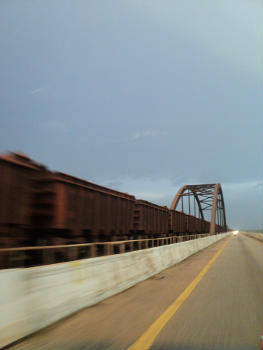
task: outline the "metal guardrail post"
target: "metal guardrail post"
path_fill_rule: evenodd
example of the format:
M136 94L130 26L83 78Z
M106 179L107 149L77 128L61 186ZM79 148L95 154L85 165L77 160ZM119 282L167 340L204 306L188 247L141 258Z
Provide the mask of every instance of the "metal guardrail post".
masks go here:
M97 249L95 248L97 248L95 244L93 244L89 246L89 255L92 259L92 257L96 257L97 253Z
M110 243L105 243L104 248L104 255L111 255L112 253L112 244Z
M131 253L134 249L134 242L132 241L128 243L130 248Z
M119 244L119 253L125 253L125 245L126 244L123 243Z

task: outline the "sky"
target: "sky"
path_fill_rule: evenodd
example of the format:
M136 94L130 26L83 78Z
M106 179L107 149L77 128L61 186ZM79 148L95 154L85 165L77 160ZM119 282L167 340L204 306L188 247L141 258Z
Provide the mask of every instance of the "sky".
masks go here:
M26 0L1 0L0 6L0 152L20 151L53 170L62 171L136 196L169 207L175 194L181 186L186 184L221 183L225 200L227 224L235 229L258 229L262 228L262 51L262 6L260 0L190 0L186 1L178 0Z

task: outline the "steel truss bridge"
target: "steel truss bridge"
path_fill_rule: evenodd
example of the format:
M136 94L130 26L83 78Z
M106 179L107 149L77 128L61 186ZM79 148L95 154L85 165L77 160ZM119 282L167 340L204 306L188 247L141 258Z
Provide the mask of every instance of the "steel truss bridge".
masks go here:
M220 232L226 232L227 228L224 201L222 189L221 185L219 183L215 184L208 184L190 185L186 185L180 188L175 197L171 205L170 209L177 210L201 219L205 220L210 221L210 234L214 234Z

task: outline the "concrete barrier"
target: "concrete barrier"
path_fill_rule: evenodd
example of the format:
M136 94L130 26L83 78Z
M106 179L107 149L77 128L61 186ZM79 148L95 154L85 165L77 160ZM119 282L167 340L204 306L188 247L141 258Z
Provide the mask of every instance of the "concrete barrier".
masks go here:
M0 275L0 347L5 346L21 338L45 327L60 319L88 306L93 305L142 281L183 260L189 256L223 238L229 233L217 235L179 243L127 253L44 266L25 269L1 270Z

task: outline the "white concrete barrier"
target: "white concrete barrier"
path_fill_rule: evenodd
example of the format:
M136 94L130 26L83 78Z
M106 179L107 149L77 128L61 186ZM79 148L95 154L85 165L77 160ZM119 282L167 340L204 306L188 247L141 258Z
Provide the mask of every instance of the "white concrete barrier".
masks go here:
M183 260L198 251L225 237L227 233L184 242L111 256L100 257L32 268L5 270L0 271L0 347L5 346L21 338L45 327L60 319L88 306L95 304L138 283Z

